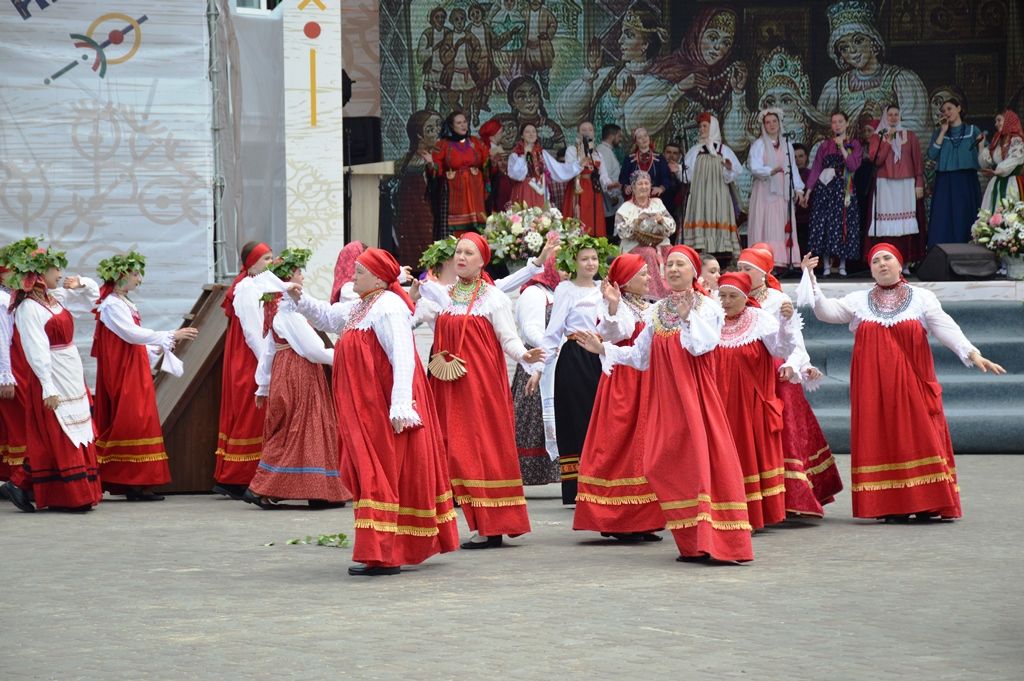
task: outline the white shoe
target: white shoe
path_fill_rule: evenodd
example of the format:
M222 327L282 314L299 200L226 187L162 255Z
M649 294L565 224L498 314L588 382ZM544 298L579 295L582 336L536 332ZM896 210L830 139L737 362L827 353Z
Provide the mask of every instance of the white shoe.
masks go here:
M845 277L847 276L847 272L845 267L844 266L840 266L839 271L838 269L840 277Z
M827 277L831 276L831 269L829 265L826 265L823 270L822 275L823 277Z

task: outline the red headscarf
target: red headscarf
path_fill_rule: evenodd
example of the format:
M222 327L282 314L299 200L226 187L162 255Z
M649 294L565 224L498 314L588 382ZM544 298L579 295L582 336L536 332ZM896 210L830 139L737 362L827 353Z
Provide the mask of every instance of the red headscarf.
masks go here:
M701 111L696 118L697 123L706 122L710 124L712 117L711 113L706 111Z
M671 254L676 253L682 253L689 259L694 270L694 276L692 284L693 289L704 295L709 295L707 290L700 284L698 280L702 270L702 263L701 258L697 251L691 247L686 245L676 245L669 249L665 256L666 261Z
M880 242L871 248L867 257L867 262L870 264L876 254L880 252L887 252L896 257L902 268L904 264L904 257L900 250L895 246L886 242Z
M726 287L731 287L737 289L746 296L747 300L746 306L750 307L760 307L759 303L749 295L752 287L750 278L748 274L743 272L728 272L721 275L719 282L719 289Z
M1006 109L1003 113L1004 120L1002 129L994 136L990 144L990 151L993 153L998 145L1002 148L1004 155L1010 143L1015 136L1024 139L1024 130L1017 114L1010 109Z
M520 293L530 286L535 285L541 285L553 291L561 281L557 268L556 256L552 255L545 261L543 272L535 276L520 288Z
M391 253L379 248L368 248L356 258L356 262L362 265L375 276L388 284L387 289L399 296L411 311L415 311L415 305L409 296L398 282L398 277L401 269L397 261Z
M701 39L704 33L712 23L730 23L735 29L738 23L735 11L720 7L706 7L695 16L680 47L670 54L655 61L648 72L655 77L677 84L693 73L705 74L710 84L704 88L695 88L688 93L695 97L705 108L718 111L727 102L732 90L728 83L727 72L731 51L713 65L708 65L700 49ZM734 29L734 39L739 32Z
M503 130L501 121L496 118L492 118L481 126L479 130L479 135L481 139L488 148L490 147L492 138Z
M334 271L334 279L330 301L332 304L340 301L340 291L343 286L353 280L355 264L357 257L364 251L365 247L361 242L355 241L348 244L339 252Z
M613 282L621 287L626 285L647 263L642 256L632 253L628 253L617 256L613 261L608 271L607 280Z
M240 271L230 286L221 305L230 321L235 317L233 302L237 285L247 276L249 268L256 264L265 254L271 251L271 248L266 244L260 241L252 250L246 259L242 264Z
M737 262L744 262L754 267L760 271L765 275L765 284L770 288L781 291L781 285L777 278L771 273L774 266L774 256L771 250L760 248L761 244L742 250Z

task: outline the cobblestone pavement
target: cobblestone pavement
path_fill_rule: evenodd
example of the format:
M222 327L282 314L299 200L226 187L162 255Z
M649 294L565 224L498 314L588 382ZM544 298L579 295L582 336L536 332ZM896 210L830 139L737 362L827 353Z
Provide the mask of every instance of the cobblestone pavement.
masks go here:
M169 679L540 679L930 680L1006 680L1023 678L1020 518L1024 515L1024 456L964 456L959 461L966 519L952 524L889 526L851 519L848 493L828 508L828 519L772 529L755 537L756 561L743 567L677 564L672 541L628 547L571 530L571 512L559 505L556 486L529 490L534 532L498 550L455 553L433 559L398 576L372 579L347 577L351 549L286 545L287 539L318 533L351 532L351 511L262 510L213 496L176 496L159 505L107 501L89 515L20 514L9 504L0 505L4 616L0 629L0 679L110 680Z

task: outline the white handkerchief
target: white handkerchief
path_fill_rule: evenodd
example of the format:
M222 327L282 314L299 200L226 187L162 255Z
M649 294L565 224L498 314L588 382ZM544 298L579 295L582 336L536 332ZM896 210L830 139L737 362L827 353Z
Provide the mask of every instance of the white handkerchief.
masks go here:
M814 291L810 271L806 269L804 269L800 282L796 290L796 302L797 306L813 306L814 300Z
M252 282L260 293L285 293L287 290L287 283L282 280L269 270L265 271L252 277Z

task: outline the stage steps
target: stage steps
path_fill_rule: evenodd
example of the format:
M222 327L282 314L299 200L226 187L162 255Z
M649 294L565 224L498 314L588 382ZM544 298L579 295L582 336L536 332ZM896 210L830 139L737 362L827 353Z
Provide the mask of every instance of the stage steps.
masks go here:
M931 345L938 377L943 389L943 401L955 451L959 453L1024 453L1024 306L1019 302L952 302L944 304L944 309L960 324L968 338L990 359L1003 365L1011 373L998 377L965 367L953 353L933 339ZM820 389L807 395L834 451L849 453L849 374L853 335L845 325L826 324L817 320L809 308L801 308L805 323L804 333L811 359L826 375Z

